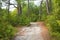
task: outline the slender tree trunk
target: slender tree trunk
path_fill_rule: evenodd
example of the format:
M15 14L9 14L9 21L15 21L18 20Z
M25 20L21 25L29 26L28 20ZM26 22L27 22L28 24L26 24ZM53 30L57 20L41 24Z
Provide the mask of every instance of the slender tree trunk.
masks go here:
M48 0L46 0L46 2L47 14L50 14L49 9L49 5Z
M29 13L29 0L28 1L28 15Z
M0 0L0 10L2 6L2 2Z
M17 7L18 13L18 15L22 14L22 9L21 4L16 5L19 7Z
M22 13L22 9L21 4L18 4L17 7L18 14L17 17L18 25L19 23L19 18Z
M39 14L42 14L42 6L43 0L42 0L40 4Z
M10 0L8 0L8 9L7 7L8 13L8 22L9 20L9 15L10 11L9 13L10 5Z
M49 10L51 14L52 8L52 0L49 0Z
M8 16L9 14L10 4L10 0L8 0Z
M39 13L39 19L41 20L42 8L42 6L43 0L42 0L40 4Z

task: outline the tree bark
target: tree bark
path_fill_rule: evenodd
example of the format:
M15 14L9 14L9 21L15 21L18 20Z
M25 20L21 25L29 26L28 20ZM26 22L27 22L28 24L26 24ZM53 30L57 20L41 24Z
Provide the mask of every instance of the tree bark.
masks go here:
M7 9L8 13L7 16L8 14L8 19L7 19L9 22L9 15L10 11L9 13L10 5L10 0L8 0L8 8Z
M49 10L51 14L52 8L52 0L49 0Z
M39 19L41 20L42 8L42 6L43 0L42 0L40 4L39 15Z
M0 9L2 5L2 4L1 0L0 3Z
M9 14L10 4L10 0L8 0L8 16Z
M48 0L46 0L46 4L47 14L50 14L49 9L49 4Z
M29 0L28 1L28 15L29 13Z
M18 13L18 15L22 14L22 9L21 4L16 5L19 7L17 7Z

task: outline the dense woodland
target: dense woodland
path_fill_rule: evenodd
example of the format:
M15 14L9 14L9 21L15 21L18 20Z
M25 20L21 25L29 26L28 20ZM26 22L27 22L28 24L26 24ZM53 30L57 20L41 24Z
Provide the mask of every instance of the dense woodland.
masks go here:
M29 2L31 1L35 1L33 0L15 0L15 2L14 3L10 3L11 0L0 0L0 40L11 40L11 37L12 39L17 31L16 28L18 26L22 27L20 26L29 26L30 22L38 22L43 21L45 23L49 30L51 38L51 40L60 40L60 0L42 0L40 1L40 5L38 5L38 6L33 3L35 2ZM10 11L10 6L13 5L15 9L12 11ZM4 10L2 7L3 5L3 1L4 2L6 7ZM28 2L25 2L26 1Z

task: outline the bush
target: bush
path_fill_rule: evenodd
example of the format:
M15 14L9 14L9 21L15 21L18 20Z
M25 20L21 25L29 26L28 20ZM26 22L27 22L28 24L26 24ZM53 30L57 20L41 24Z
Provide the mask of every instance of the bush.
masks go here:
M32 22L36 22L39 18L37 17L39 16L34 13L31 13L29 16L29 17L31 21Z
M36 22L38 18L38 16L34 13L30 13L30 15L28 15L24 13L20 14L22 15L13 15L15 16L11 15L9 17L9 21L11 25L16 26L20 25L21 26L29 25L31 21L32 22Z
M50 33L51 37L51 40L60 40L60 33L58 32L52 32Z
M13 26L12 28L12 24L11 26L8 22L2 22L1 20L0 25L0 40L11 40L9 39L13 38L14 34L15 36L16 30Z
M18 25L18 21L17 16L11 16L10 14L9 19L9 23L13 26L14 26Z
M23 14L21 15L20 16L18 19L19 24L24 26L25 25L29 25L31 21L32 22L36 22L38 18L38 16L36 14L32 13L30 13L30 15Z
M31 21L29 17L23 14L21 15L20 16L18 20L17 20L19 24L19 25L26 26L24 25L29 25L30 21Z
M46 21L50 32L51 38L51 40L60 40L60 21L58 20L57 20L56 16L52 15L50 15L48 16Z

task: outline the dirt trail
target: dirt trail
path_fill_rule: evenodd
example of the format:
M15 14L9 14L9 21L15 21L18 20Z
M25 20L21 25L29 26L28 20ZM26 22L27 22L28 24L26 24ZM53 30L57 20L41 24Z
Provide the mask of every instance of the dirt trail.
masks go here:
M48 30L42 22L36 24L32 24L30 27L26 27L18 28L19 30L18 34L17 32L15 39L14 37L14 40L50 40L49 37L49 35Z
M39 22L38 24L41 29L42 33L41 31L41 34L44 40L50 40L49 30L48 29L44 23L45 22Z

